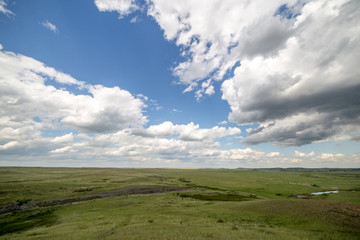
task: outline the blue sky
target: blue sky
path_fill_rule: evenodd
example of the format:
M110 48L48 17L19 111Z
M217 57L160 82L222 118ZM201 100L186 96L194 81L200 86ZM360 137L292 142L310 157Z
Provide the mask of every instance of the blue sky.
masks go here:
M2 34L2 44L8 50L31 57L70 75L77 79L92 84L101 84L108 87L118 86L129 91L134 94L142 94L160 103L163 110L151 112L155 116L148 120L157 123L168 120L183 123L195 121L205 127L211 127L226 119L229 111L229 105L224 101L218 100L222 95L217 95L217 100L199 101L198 104L192 93L183 94L184 86L173 84L176 80L172 74L171 70L175 62L181 61L180 51L173 41L164 40L163 33L155 21L143 13L136 14L139 19L137 23L131 23L132 15L119 19L119 13L103 13L98 11L95 4L85 4L81 2L65 3L58 1L53 2L39 1L30 2L24 1L15 3L12 9L17 15L8 17L3 15L1 30L12 34ZM55 34L42 26L45 21L56 23L59 32ZM188 105L187 114L169 114L169 110L176 109L183 112ZM215 108L216 114L212 112L211 107Z
M279 0L266 3L256 0L247 5L236 1L174 1L150 0L146 1L124 0L64 1L12 1L0 0L0 42L1 46L0 71L1 106L0 125L0 166L53 166L134 167L360 167L359 143L360 137L359 82L356 61L359 57L359 31L357 27L359 3L355 0L334 1L330 0L308 1Z

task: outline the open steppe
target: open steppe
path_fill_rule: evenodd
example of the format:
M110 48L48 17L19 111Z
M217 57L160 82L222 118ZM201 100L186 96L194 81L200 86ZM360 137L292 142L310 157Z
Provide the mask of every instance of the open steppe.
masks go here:
M352 169L183 169L106 169L84 168L37 168L1 167L0 172L0 239L360 239L360 171ZM336 190L340 192L320 195L311 195L310 193Z

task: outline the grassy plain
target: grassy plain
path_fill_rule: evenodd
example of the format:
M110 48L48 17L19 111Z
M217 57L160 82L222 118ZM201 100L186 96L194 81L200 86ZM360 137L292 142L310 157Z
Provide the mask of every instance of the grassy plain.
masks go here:
M23 206L23 210L0 213L0 239L360 239L360 171L321 171L239 170L217 169L111 169L37 168L0 168L0 208L4 209L10 203ZM79 199L98 195L105 192L136 187L147 187L151 188L156 186L177 187L191 187L185 190L150 194L129 194L45 207L26 208L27 204L35 201L39 203L70 199ZM339 193L315 196L309 193L338 189ZM297 198L299 195L308 199Z

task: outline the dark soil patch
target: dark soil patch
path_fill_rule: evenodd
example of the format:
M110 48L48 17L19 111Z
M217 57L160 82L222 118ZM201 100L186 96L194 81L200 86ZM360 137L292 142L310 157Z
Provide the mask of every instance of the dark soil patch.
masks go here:
M193 188L200 188L212 190L225 191L227 190L223 189L222 189L214 187L202 185L199 185L191 183L187 183L186 186Z
M174 187L154 186L149 186L143 187L139 186L141 187L133 187L116 190L104 192L101 192L96 195L100 196L102 198L117 196L129 195L142 194L146 194L163 193L177 191L181 191L190 189L190 187Z
M257 197L254 195L249 195L249 196L237 194L227 193L228 194L220 193L213 193L209 194L180 194L179 196L183 198L190 198L207 201L245 201L254 199Z
M93 199L108 198L118 196L134 195L139 194L148 194L163 193L175 191L181 191L186 190L191 188L189 187L176 187L154 186L147 186L145 187L132 187L116 190L101 192L97 193L94 195L76 198L60 200L46 201L42 201L30 200L22 201L10 202L4 205L0 210L0 214L2 214L19 210L31 209L41 207L46 207L60 205L68 204L76 202L88 201Z

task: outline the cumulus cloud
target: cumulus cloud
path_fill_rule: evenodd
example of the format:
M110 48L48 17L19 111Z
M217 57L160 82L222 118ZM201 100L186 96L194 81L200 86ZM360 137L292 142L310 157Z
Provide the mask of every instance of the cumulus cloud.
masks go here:
M33 164L42 159L46 159L42 164L49 164L53 161L63 162L67 159L80 160L87 165L96 164L95 160L127 162L132 167L134 163L157 164L174 164L181 163L185 164L195 159L198 163L209 160L214 161L216 156L223 156L227 158L231 155L236 156L217 149L220 145L217 139L242 133L239 128L212 127L203 129L197 124L174 124L168 121L145 128L148 119L143 113L147 97L142 95L134 96L129 92L118 87L107 88L101 85L90 85L73 78L69 75L58 71L32 58L0 49L0 155L5 157L8 161L2 160L1 164L12 165L12 161L21 160L21 163L27 165L25 161L29 161ZM84 94L75 94L66 88L70 86L77 87ZM237 155L245 160L245 153L254 154L249 150L244 150L241 155L237 150ZM231 163L233 160L225 160Z
M51 142L58 143L72 143L74 139L74 136L72 132L71 133L63 135L64 136L59 136L52 139Z
M190 124L186 125L178 125L177 127L179 135L180 134L179 138L182 140L187 141L202 141L206 139L211 139L220 138L231 135L235 135L241 133L241 130L238 128L234 128L228 127L230 128L220 127L216 126L210 129L200 129L198 124L195 125L195 124L191 122Z
M134 134L146 137L167 137L175 134L179 134L179 139L185 141L204 141L208 140L212 141L216 138L221 138L227 136L235 135L241 133L241 130L238 128L228 128L215 126L215 127L208 129L202 129L199 125L192 122L186 125L175 125L171 122L167 121L157 125L152 125L145 129L135 129L131 132Z
M0 12L6 15L13 15L14 13L8 9L6 8L7 4L4 0L0 0Z
M310 144L315 141L326 139L339 134L346 134L358 131L360 119L360 82L358 77L360 70L356 65L360 55L360 32L357 27L360 18L358 1L312 1L304 5L300 14L294 19L290 29L291 35L277 53L268 56L264 55L244 58L241 62L241 66L235 69L233 78L225 81L222 86L223 98L229 102L232 111L228 119L239 124L260 123L259 129L250 132L244 143L249 144L256 144L266 142L274 142L282 146Z
M259 0L249 1L224 0L198 1L186 0L182 1L148 0L146 4L148 15L154 18L164 32L164 37L181 48L181 54L185 60L174 66L173 72L181 84L187 85L186 92L195 90L195 96L198 100L206 95L215 94L213 83L227 78L227 72L234 76L224 81L221 88L223 94L222 98L228 102L232 110L228 119L241 125L258 123L259 128L250 132L248 137L244 140L244 144L257 144L267 142L273 142L281 146L298 146L332 138L338 135L359 131L359 95L360 89L358 61L360 57L360 44L358 24L360 20L359 1L353 0L329 0L307 1L287 0L263 1Z
M140 126L147 122L147 118L143 115L142 110L146 105L139 99L134 97L128 91L120 89L119 87L108 88L100 85L96 85L88 88L92 96L79 96L74 99L77 104L68 110L69 114L63 117L61 121L63 123L73 126L79 130L85 132L108 132L115 131L126 128L130 126Z
M344 158L349 157L345 155L340 153L335 154L329 153L321 153L321 154L312 159L312 161L321 162L342 162L347 160ZM355 157L359 158L359 156L355 154L351 157Z
M146 129L143 128L135 129L131 132L135 135L137 135L147 137L165 137L173 135L175 132L175 127L173 123L168 121L167 121L157 125L152 125Z
M261 54L271 55L284 45L291 32L291 21L282 21L284 13L275 14L278 9L286 4L289 6L288 10L295 14L302 3L295 0L278 0L270 1L254 0L250 2L231 0L202 0L198 1L186 0L181 1L147 0L145 5L148 15L154 18L164 32L164 37L168 40L174 40L175 44L182 49L181 55L185 57L185 61L181 62L173 68L173 73L179 79L179 83L187 85L185 92L194 90L200 82L207 82L208 86L201 85L196 95L201 98L203 93L211 96L214 92L211 80L221 80L230 69L245 56L253 56ZM133 0L95 0L96 5L100 11L118 11L122 17L142 8Z
M109 157L131 159L133 164L139 163L143 166L170 166L177 166L216 167L223 166L234 167L245 166L249 167L262 166L272 166L280 164L293 164L293 160L285 157L278 153L274 153L266 154L265 152L254 150L250 148L240 149L230 149L228 150L218 149L219 145L217 142L209 141L186 141L176 137L168 138L153 138L135 135L128 131L122 131L115 134L109 134L106 141L110 140L117 143L117 147L106 148L104 149L98 145L93 143L100 140L96 139L81 144L82 151L87 150L83 153L87 156L92 156L97 155L100 150L105 155ZM80 147L78 143L76 147Z
M308 153L305 153L295 150L294 155L296 157L310 157L315 155L314 151L311 152L307 154Z
M115 11L119 13L119 17L121 18L139 9L138 5L136 4L136 0L95 0L95 4L99 11ZM135 17L135 21L136 23L136 19Z
M164 37L181 48L181 53L185 60L174 66L173 72L181 84L187 85L185 91L194 91L197 98L215 93L214 82L228 78L222 85L223 99L227 101L232 109L228 119L241 125L257 123L260 127L250 130L243 143L250 144L273 142L281 146L301 145L348 134L359 132L359 69L356 64L359 57L359 2L355 0L324 0L312 1L282 0L266 1L258 0L248 1L226 0L198 1L186 0L182 1L146 0L147 14L154 18L164 32ZM116 87L109 88L101 85L89 85L29 57L3 50L0 44L0 154L5 155L10 159L35 159L43 158L61 161L66 159L98 163L117 163L129 166L139 163L143 166L169 166L165 164L208 166L254 167L265 166L296 166L300 163L306 166L356 166L359 162L359 154L348 155L328 153L304 153L297 151L290 158L278 152L267 153L249 148L230 149L223 147L217 139L241 133L239 128L214 127L205 129L194 123L176 124L169 122L144 127L148 120L144 113L146 97L142 95L134 96L127 91ZM94 0L99 11L117 11L121 18L140 9L135 0ZM62 130L62 136L45 137L48 130ZM78 87L84 94L75 94L67 88ZM5 6L4 1L0 0L0 8ZM62 88L55 87L53 81L57 82ZM353 140L358 140L357 135L352 135Z
M182 47L182 54L188 59L174 67L174 73L181 83L188 85L187 92L200 87L195 93L197 99L214 93L212 81L221 80L236 63L241 63L233 72L234 76L223 83L222 87L223 97L229 104L232 110L228 119L241 125L259 123L259 129L252 131L244 141L245 144L257 144L267 142L273 142L281 146L302 145L329 138L339 134L347 134L359 129L360 95L359 69L356 65L359 58L359 36L358 23L360 19L359 2L354 0L335 1L331 0L311 1L270 1L265 3L261 1L242 2L236 1L183 1L172 3L161 0L153 0L149 2L148 14L152 16L163 30L166 39L175 41L177 45Z
M25 128L27 122L32 122L29 126L33 125L40 129L45 123L63 125L76 129L81 132L94 133L117 131L132 126L140 126L147 122L147 118L143 114L143 110L145 106L144 102L140 99L133 96L129 92L118 87L109 88L99 85L87 85L83 82L76 80L69 75L58 71L32 58L10 52L0 51L0 119L3 128L9 127L18 129ZM77 95L63 88L60 89L53 86L52 81L59 82L63 87L75 85L87 93L83 95ZM42 123L35 123L34 118L40 119Z
M278 152L272 152L268 154L265 156L272 157L279 157L280 155L280 153Z
M41 23L42 25L43 26L48 29L54 32L54 33L58 33L58 30L56 26L52 23L47 20Z
M70 146L65 146L67 147L60 148L53 150L50 151L50 153L56 153L54 154L59 153L74 152L75 152L73 149L72 151Z
M179 78L179 82L189 86L185 91L190 91L198 87L198 82L212 80L221 80L228 71L239 61L246 56L254 56L260 54L270 55L276 52L285 42L288 37L291 33L289 30L291 23L287 21L282 21L281 16L274 16L278 8L283 4L293 5L296 1L289 0L289 1L280 0L272 1L258 1L256 0L248 2L232 0L193 1L189 0L183 1L171 2L163 0L149 0L149 5L148 14L152 16L163 30L165 38L169 40L175 40L175 43L182 48L182 55L187 59L174 67L174 74ZM211 95L213 91L209 87L206 91Z
M154 136L134 134L130 129L126 129L113 133L98 134L91 137L84 137L81 134L74 136L78 140L66 146L60 145L53 145L49 157L53 159L66 159L70 157L78 159L87 159L90 165L92 159L97 159L97 164L102 164L107 161L111 160L114 166L125 166L123 164L129 164L129 166L135 166L140 163L143 166L178 166L197 166L195 167L224 166L234 167L243 166L255 166L262 163L271 164L276 164L280 161L285 162L289 161L279 154L275 153L268 154L248 148L244 149L238 149L224 150L218 149L219 143L209 139L190 141L181 139L177 135L167 136L173 132L169 130L175 126L169 122L167 122L145 129L155 135ZM64 139L70 136L67 134L56 139ZM210 133L212 129L204 129ZM185 127L188 125L183 125L180 127Z

